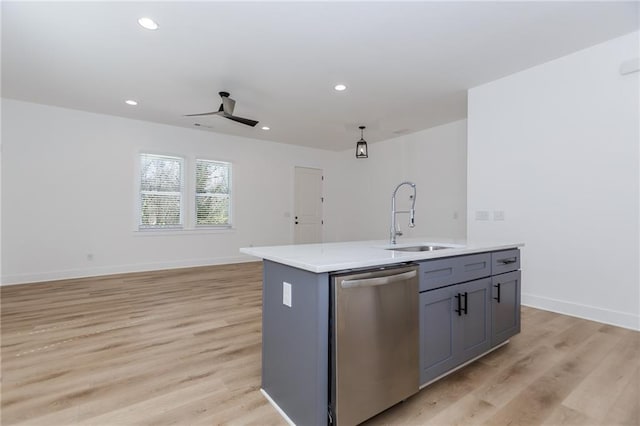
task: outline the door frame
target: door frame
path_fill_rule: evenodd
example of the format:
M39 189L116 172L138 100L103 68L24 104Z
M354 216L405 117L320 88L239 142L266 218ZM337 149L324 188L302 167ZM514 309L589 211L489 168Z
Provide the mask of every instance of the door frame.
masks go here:
M324 242L325 235L324 234L324 169L314 166L293 165L292 174L292 213L290 216L291 222L291 243L296 245L296 219L295 221L296 213L296 187L297 183L296 176L296 169L310 169L319 171L322 177L321 196L321 208L320 215L321 221L320 238L320 242Z

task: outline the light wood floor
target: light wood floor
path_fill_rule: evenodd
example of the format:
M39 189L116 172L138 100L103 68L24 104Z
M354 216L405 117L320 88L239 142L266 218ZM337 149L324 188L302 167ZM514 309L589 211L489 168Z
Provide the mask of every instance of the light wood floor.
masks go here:
M63 281L1 288L2 329L1 356L1 425L200 425L286 425L260 393L261 305L261 265L253 263ZM506 346L425 389L413 397L370 420L368 425L453 425L457 424L530 425L640 425L640 333L530 308L522 308L522 332Z

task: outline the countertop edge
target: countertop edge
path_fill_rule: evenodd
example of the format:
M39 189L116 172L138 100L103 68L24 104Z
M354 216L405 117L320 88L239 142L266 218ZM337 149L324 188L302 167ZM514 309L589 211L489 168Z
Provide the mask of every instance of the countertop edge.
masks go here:
M494 251L506 250L523 247L525 243L474 243L467 246L427 252L398 252L390 250L385 250L379 241L359 241L350 243L332 243L304 245L297 246L293 245L262 247L247 247L239 249L241 253L315 273L326 273L416 261L420 261ZM363 251L387 256L374 256L366 260L355 258L349 259L348 251ZM327 255L343 257L339 260L321 260ZM336 253L331 253L333 247ZM316 259L312 260L315 254Z

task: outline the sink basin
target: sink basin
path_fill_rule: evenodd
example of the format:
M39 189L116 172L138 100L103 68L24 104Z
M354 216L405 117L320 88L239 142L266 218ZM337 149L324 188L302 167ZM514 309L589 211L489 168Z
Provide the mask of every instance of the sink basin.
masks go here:
M416 252L433 251L438 250L452 248L450 247L434 245L417 245L419 246L402 247L392 248L388 248L385 250Z

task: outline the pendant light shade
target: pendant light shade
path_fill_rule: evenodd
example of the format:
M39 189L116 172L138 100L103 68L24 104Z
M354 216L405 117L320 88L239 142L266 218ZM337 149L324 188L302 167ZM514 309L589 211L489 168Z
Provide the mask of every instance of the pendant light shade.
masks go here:
M363 131L365 128L365 126L359 126L359 127L361 131L361 139L357 142L356 149L356 158L362 159L364 158L368 158L368 151L367 142L364 140L363 135Z

